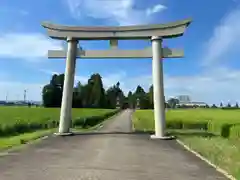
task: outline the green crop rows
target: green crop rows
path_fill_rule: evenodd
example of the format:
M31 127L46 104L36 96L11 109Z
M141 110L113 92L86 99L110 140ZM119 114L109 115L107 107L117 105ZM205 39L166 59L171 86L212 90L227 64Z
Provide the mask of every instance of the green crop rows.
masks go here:
M58 126L60 113L60 108L39 108L17 107L0 107L0 136L5 136L34 131L40 129L45 129L54 128ZM106 109L72 109L72 114L73 126L80 126L85 128L91 126L93 126L97 124L116 113L116 110Z
M231 138L240 138L240 110L218 110L204 109L200 109L194 110L190 109L188 110L170 110L166 113L167 127L169 129L181 129L204 130L217 135L221 135L222 137ZM154 130L154 115L152 110L140 110L135 113L134 118L134 125L136 130L140 130L144 129L149 131Z

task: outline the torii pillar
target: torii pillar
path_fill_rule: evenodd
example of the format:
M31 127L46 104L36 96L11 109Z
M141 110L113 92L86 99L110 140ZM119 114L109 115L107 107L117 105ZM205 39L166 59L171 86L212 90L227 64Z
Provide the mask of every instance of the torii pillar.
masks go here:
M165 106L164 89L163 66L162 59L163 61L162 50L162 38L157 36L154 36L151 38L152 42L152 57L153 55L152 62L152 69L153 89L153 95L154 109L155 129L155 135L150 136L153 138L161 138L168 139L171 137L165 136Z
M74 27L57 25L46 22L42 24L44 28L46 28L50 37L56 39L63 40L67 40L68 44L67 52L63 50L51 50L47 53L49 58L66 58L66 64L64 84L62 101L60 118L59 135L67 135L71 134L70 130L71 124L71 113L72 103L73 87L75 70L76 58L85 58L89 59L104 58L152 58L153 89L154 93L154 110L155 130L155 134L150 137L154 139L168 139L172 138L165 135L165 101L164 94L163 71L163 64L162 62L163 58L174 58L183 57L183 51L174 49L162 48L162 40L165 38L173 38L182 36L187 26L191 23L191 18L174 23L139 26L111 27ZM152 40L152 46L141 50L118 50L118 40L131 40L129 39ZM77 48L78 40L110 40L111 49L107 50L85 50Z
M67 50L66 65L65 70L64 83L62 99L60 117L59 130L59 134L62 135L68 135L72 134L69 130L71 126L71 114L72 104L73 92L74 80L75 72L76 60L76 56L78 41L75 39L71 38L67 38L68 49Z

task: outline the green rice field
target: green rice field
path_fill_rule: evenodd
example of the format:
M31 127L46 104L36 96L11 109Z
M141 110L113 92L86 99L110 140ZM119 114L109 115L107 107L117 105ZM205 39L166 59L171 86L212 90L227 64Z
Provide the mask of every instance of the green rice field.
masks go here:
M4 106L0 108L0 150L3 150L14 147L22 147L21 145L27 142L34 140L51 133L56 132L59 122L60 112L60 108L53 108L31 107L32 108L24 107L8 107ZM92 129L107 118L112 116L118 112L118 110L112 109L76 109L72 108L72 127L74 127L74 130L81 131L91 130Z
M60 112L60 108L52 108L30 107L32 108L24 107L0 107L0 136L12 135L18 133L18 134L41 129L45 129L56 128L59 123ZM83 125L83 122L88 125L94 125L102 120L107 116L110 116L115 113L116 110L112 109L72 109L72 115L73 125L75 126L79 125L79 126ZM91 119L91 123L89 123Z

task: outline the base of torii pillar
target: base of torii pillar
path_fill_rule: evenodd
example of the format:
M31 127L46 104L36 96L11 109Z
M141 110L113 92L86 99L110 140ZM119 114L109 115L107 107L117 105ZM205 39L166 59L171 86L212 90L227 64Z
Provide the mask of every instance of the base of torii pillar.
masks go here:
M58 133L54 133L54 135L59 136L71 136L75 134L72 132L62 133L56 132Z
M174 136L163 136L151 135L150 138L154 140L154 139L165 140L172 140L177 138Z

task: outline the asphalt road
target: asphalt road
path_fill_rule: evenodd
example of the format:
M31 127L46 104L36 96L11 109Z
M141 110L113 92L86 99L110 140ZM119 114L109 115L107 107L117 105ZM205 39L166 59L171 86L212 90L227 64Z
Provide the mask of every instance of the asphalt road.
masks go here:
M222 175L190 153L185 150L173 140L169 141L154 140L150 140L149 135L143 134L135 134L131 133L131 123L130 118L131 114L131 110L127 110L106 123L104 127L97 133L90 133L83 135L78 135L66 137L50 137L39 143L30 146L20 151L10 153L9 155L0 157L0 180L225 180L226 178Z

